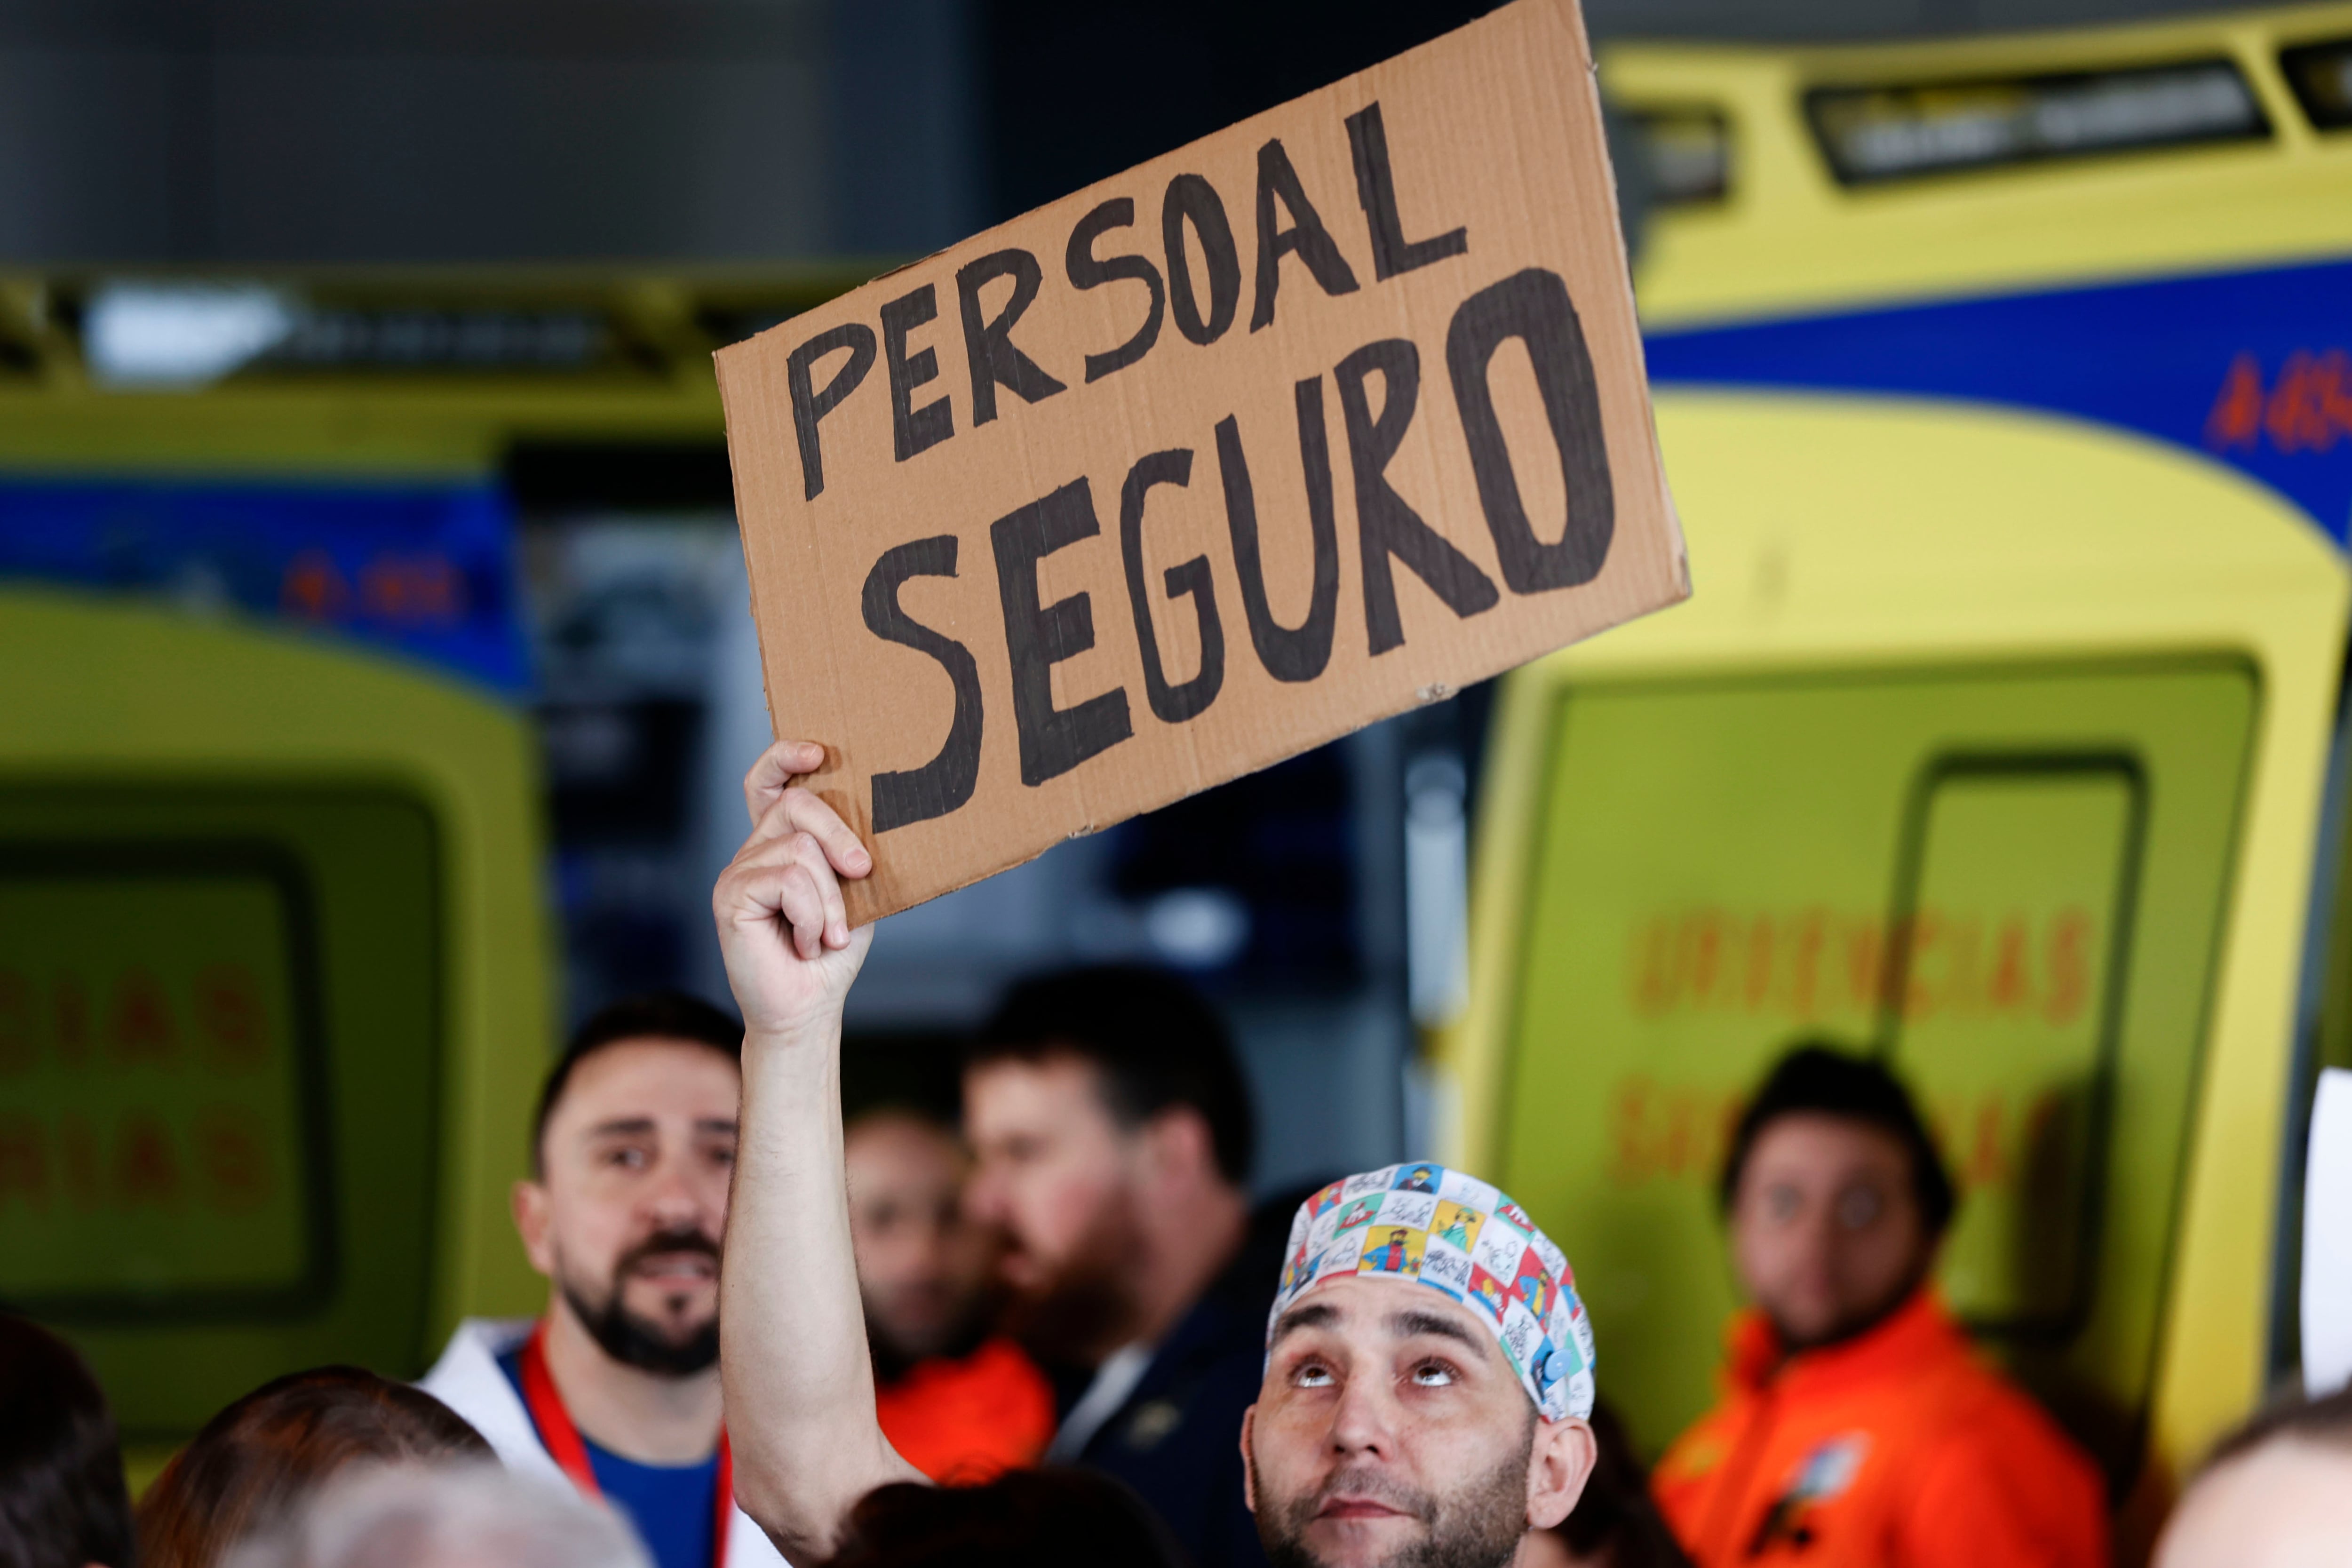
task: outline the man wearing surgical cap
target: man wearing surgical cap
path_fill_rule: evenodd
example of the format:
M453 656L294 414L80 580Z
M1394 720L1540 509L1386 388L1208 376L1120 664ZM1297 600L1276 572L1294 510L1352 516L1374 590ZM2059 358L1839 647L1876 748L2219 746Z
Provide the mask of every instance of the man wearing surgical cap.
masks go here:
M1593 1466L1591 1340L1565 1258L1504 1194L1465 1173L1423 1163L1356 1175L1314 1194L1294 1219L1268 1327L1263 1381L1239 1430L1245 1500L1277 1568L1505 1568L1528 1530L1555 1527L1570 1513ZM869 875L873 858L827 805L793 782L824 763L821 747L780 741L745 780L755 830L713 891L719 947L745 1022L743 1108L722 1288L728 1331L721 1353L737 1497L793 1562L821 1562L852 1538L876 1489L924 1479L881 1436L851 1251L841 1148L839 1053L843 1009L871 936L849 926L838 879ZM1041 1517L1022 1549L1039 1562L1074 1547L1069 1521ZM968 1493L930 1513L995 1506Z
M1427 1163L1392 1166L1331 1184L1303 1204L1293 1223L1282 1279L1269 1321L1265 1379L1242 1433L1251 1506L1276 1568L1502 1568L1527 1531L1556 1526L1572 1508L1592 1466L1592 1336L1566 1258L1517 1205L1477 1177Z

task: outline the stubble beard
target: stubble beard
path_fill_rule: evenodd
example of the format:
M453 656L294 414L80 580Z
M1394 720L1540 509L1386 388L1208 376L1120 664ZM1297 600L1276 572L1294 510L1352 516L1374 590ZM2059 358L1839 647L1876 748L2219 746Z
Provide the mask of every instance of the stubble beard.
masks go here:
M1273 1568L1331 1568L1307 1542L1307 1531L1328 1496L1340 1491L1373 1498L1422 1521L1426 1532L1399 1547L1376 1568L1504 1568L1512 1562L1526 1529L1527 1489L1531 1449L1525 1447L1476 1479L1442 1497L1405 1487L1372 1471L1343 1469L1334 1473L1322 1489L1257 1514L1259 1535Z

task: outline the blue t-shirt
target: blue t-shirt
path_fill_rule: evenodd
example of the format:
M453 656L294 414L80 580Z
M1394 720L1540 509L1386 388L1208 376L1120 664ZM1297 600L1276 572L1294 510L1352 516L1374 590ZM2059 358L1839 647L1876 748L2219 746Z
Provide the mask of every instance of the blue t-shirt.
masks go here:
M604 1496L629 1519L659 1568L711 1568L717 1517L718 1455L685 1467L647 1465L614 1454L582 1434L590 1465ZM521 1394L520 1348L499 1356L500 1369Z

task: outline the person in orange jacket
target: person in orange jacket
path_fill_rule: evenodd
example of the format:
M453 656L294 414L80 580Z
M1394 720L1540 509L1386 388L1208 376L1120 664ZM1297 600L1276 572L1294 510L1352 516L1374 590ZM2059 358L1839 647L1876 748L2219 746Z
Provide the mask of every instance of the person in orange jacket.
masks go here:
M964 1214L960 1204L969 1163L959 1137L946 1125L914 1109L892 1106L867 1110L845 1129L845 1159L854 1251L876 1370L877 1417L885 1435L901 1456L937 1482L975 1482L1036 1462L1054 1433L1055 1414L1052 1389L1045 1375L1010 1339L992 1332L989 1281L998 1244L993 1235Z
M1783 1058L1739 1121L1721 1182L1736 1271L1753 1306L1732 1321L1724 1397L1670 1448L1653 1478L1657 1500L1698 1568L1786 1563L1813 1568L2103 1568L2109 1553L2103 1480L2091 1460L2025 1395L1980 1362L1928 1279L1957 1200L1948 1174L1907 1092L1880 1064L1811 1044Z

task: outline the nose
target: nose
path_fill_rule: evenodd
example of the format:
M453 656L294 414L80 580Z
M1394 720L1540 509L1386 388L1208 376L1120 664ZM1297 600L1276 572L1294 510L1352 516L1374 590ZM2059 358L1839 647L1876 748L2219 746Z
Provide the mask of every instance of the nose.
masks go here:
M963 1215L972 1222L988 1226L1001 1226L1006 1219L1003 1182L984 1163L973 1171L963 1186L961 1200Z
M658 1230L696 1229L712 1231L719 1217L707 1213L704 1198L688 1179L681 1161L663 1161L643 1195L644 1210Z
M1393 1451L1399 1410L1394 1390L1384 1377L1375 1376L1349 1376L1333 1410L1328 1440L1334 1453L1345 1458L1388 1457Z

